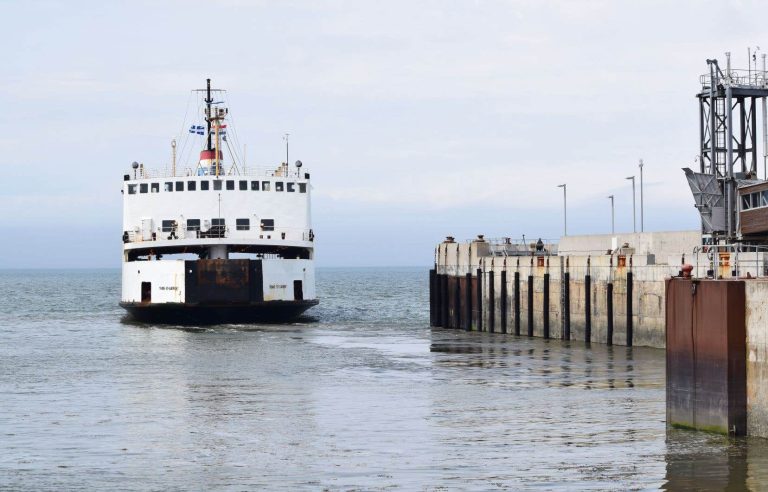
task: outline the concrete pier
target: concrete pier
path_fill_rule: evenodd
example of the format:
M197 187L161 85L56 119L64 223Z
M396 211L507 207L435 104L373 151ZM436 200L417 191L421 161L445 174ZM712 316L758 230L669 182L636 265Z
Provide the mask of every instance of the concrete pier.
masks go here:
M612 236L570 236L562 239L559 245L545 245L537 252L535 244L523 245L479 239L461 244L450 239L436 247L434 278L431 310L445 311L432 316L434 326L503 333L525 334L538 337L582 340L586 342L664 347L664 279L677 274L686 251L691 252L699 240L699 233L681 232L635 234Z
M436 247L433 292L430 297L433 326L541 337L630 346L665 347L665 279L679 275L682 265L687 262L693 266L692 277L736 278L748 276L762 278L768 277L768 254L761 252L715 252L702 250L699 231L680 231L609 235L569 236L562 238L558 244L543 244L538 250L535 243L513 243L508 240L487 240L481 237L473 241L457 242L450 238Z

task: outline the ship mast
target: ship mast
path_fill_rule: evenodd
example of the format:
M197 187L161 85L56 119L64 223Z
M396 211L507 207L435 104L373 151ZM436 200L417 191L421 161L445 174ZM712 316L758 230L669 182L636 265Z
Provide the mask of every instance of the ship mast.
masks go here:
M205 80L207 80L206 98L205 97L206 106L206 110L207 134L207 150L212 150L211 137L211 104L213 100L211 96L211 79L209 78Z

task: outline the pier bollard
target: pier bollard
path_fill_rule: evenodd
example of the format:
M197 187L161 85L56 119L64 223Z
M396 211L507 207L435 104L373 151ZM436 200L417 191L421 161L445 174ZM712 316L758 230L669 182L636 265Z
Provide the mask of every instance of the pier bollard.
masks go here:
M549 289L550 281L550 273L545 273L543 279L543 336L546 340L550 338L550 293Z
M482 282L483 278L482 271L479 267L477 270L476 297L477 327L477 331L482 332L483 330L483 310L482 287Z
M534 290L533 292L534 279L533 275L529 275L528 278L527 306L528 310L528 322L527 333L529 337L533 337L534 333Z
M521 329L520 316L520 275L517 270L514 274L514 303L513 307L514 313L514 333L516 336L520 336Z
M436 304L436 292L435 288L436 280L436 270L431 268L429 274L429 278L430 310L430 326L436 326L435 306Z
M563 274L562 290L563 288L563 304L562 308L563 322L563 327L562 340L570 340L571 336L570 315L570 276L568 271Z
M488 295L489 299L488 304L488 331L493 333L495 329L495 298L494 271L490 270L488 273Z
M507 289L506 274L506 270L503 270L500 275L501 288L500 289L500 308L501 312L500 314L501 318L500 329L502 334L507 334Z
M612 282L608 282L607 285L607 292L606 296L607 306L607 336L606 345L613 345L614 320L613 319L613 288L614 286Z
M464 328L467 332L472 330L472 275L470 271L465 277L465 313Z
M584 278L585 300L585 327L584 340L588 345L591 341L591 277L588 273Z

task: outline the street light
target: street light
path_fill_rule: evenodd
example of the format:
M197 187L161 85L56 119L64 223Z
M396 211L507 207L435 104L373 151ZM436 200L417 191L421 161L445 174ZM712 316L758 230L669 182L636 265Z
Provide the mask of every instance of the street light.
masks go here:
M639 162L640 176L640 198L641 212L640 216L641 220L641 232L644 232L644 214L643 191L643 166L644 164L641 158Z
M613 235L615 232L615 224L614 203L614 195L611 195L607 197L611 200L611 231Z
M564 201L563 205L564 209L564 236L567 236L567 205L566 188L566 184L560 184L562 185L557 185L558 188L563 188L563 199Z
M633 232L637 233L636 232L636 214L635 193L635 176L631 176L626 178L627 180L631 180L632 182L632 189L633 199L632 201L633 205Z

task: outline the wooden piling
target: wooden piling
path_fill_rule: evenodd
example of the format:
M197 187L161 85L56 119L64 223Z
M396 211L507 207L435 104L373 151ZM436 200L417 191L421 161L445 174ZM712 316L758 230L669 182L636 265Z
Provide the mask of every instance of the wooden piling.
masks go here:
M476 294L477 318L477 331L483 331L483 310L482 287L482 271L479 267L477 270Z
M506 273L506 269L501 272L500 277L500 283L501 281L500 290L500 314L501 320L500 327L501 333L506 334L507 332L507 290Z
M441 320L441 326L445 328L449 328L449 307L448 298L449 300L448 291L448 275L443 273L441 280L442 285L441 289L442 293L441 305L442 309Z
M492 333L495 331L495 291L494 278L495 276L492 268L488 273L488 331Z
M430 326L436 326L436 318L435 314L436 302L436 291L435 287L436 281L436 269L430 269L429 276L429 284L430 306Z
M585 302L585 327L584 340L588 345L591 341L591 276L587 273L584 280Z
M528 312L528 329L527 333L529 337L533 337L534 333L534 286L533 275L529 275L528 278L527 304Z
M460 291L461 279L458 275L452 278L454 279L453 285L454 289L453 293L454 305L454 316L452 328L457 329L461 329L461 293Z
M626 280L626 319L626 346L631 347L633 344L633 272L628 270Z
M570 274L566 271L563 275L563 280L561 288L564 290L562 295L563 301L562 305L563 327L562 340L570 340L571 336L570 315Z
M520 313L520 275L518 271L514 271L514 307L513 305L514 312L514 334L519 337L521 332Z
M467 332L472 330L472 276L471 272L465 275L465 313L464 328Z
M543 338L548 339L550 338L550 293L549 289L550 283L550 273L545 273L543 279Z
M613 288L614 286L612 282L607 283L606 295L607 309L606 308L607 316L607 336L606 345L613 345L614 320L613 319Z

